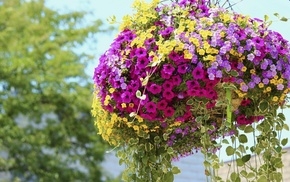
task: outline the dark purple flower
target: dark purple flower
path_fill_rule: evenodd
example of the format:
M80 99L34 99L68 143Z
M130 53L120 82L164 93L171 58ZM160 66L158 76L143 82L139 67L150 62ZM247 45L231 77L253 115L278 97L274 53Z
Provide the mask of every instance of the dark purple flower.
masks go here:
M176 128L175 131L176 134L179 134L183 132L181 128Z

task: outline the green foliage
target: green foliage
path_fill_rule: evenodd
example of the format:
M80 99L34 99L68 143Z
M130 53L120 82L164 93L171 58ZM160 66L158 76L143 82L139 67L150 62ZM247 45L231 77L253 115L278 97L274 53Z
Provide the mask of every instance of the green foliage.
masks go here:
M46 7L43 0L26 1L16 0L5 0L0 2L0 135L0 150L1 154L0 159L0 172L5 172L24 181L100 181L102 174L100 163L103 159L105 148L99 137L96 133L90 113L92 85L88 83L88 77L84 72L85 66L93 57L84 53L76 53L76 49L84 43L89 38L100 30L101 21L96 21L93 25L81 26L80 23L84 21L85 13L79 12L72 12L65 14L60 14Z

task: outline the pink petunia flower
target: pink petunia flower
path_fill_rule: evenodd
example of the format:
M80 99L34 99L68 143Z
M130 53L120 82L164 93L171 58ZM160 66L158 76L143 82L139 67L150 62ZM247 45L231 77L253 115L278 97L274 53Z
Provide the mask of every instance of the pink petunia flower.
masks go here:
M175 110L171 107L168 107L163 110L164 112L164 116L166 117L170 117L174 115Z
M169 103L165 100L162 100L157 103L157 108L158 110L162 110L166 108L168 104Z

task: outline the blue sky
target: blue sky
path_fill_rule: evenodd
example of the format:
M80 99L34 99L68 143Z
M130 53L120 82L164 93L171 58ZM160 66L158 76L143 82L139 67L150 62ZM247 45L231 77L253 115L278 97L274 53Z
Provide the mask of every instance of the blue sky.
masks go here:
M55 0L47 0L47 5L52 8L60 11L73 10L88 10L92 12L92 19L88 19L90 21L96 18L102 19L106 25L110 25L106 21L107 18L114 15L116 16L117 20L121 21L122 17L127 14L132 14L131 4L133 3L133 0L61 0L63 1ZM282 34L285 39L290 40L290 21L286 22L282 22L278 20L279 19L272 14L278 13L282 16L290 18L290 0L243 0L234 6L234 10L239 13L246 15L250 15L250 17L264 19L264 15L267 14L273 22L270 29L277 31ZM98 36L98 41L94 48L97 56L101 55L104 51L108 49L110 44L115 37L117 32L109 34L102 34ZM91 77L93 74L94 67L96 67L98 63L97 59L94 64L89 66L86 71ZM290 124L290 109L283 111L287 119L287 123ZM283 137L290 137L290 131L286 132L283 132ZM223 154L222 153L222 158L226 160L230 159ZM230 2L237 2L237 0L233 0ZM149 2L151 0L145 0Z

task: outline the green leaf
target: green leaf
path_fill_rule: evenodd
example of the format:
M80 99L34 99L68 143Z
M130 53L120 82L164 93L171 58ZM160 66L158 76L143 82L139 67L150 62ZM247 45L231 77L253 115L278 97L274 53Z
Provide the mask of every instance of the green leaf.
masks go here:
M286 124L284 124L283 127L286 131L289 131L289 126Z
M288 138L284 138L283 140L282 138L281 145L284 146L288 143Z
M164 177L164 181L173 181L174 180L174 176L173 172L167 172Z
M235 77L239 76L239 73L237 71L233 70L231 70L230 73L231 76Z
M224 144L229 144L228 140L227 139L223 139L222 142Z
M160 141L161 141L159 136L155 136L154 139L155 144L156 143L160 143Z
M114 15L108 18L107 19L108 23L113 24L117 23L116 22L116 16Z
M254 128L250 125L249 125L245 127L244 132L246 133L250 133L254 131Z
M172 173L175 174L179 174L181 172L179 168L175 166L172 168Z
M259 110L264 113L265 112L267 111L269 107L269 103L265 100L262 100L259 104Z
M286 121L286 117L285 117L284 113L278 113L278 117L283 121Z
M264 20L266 23L269 19L269 16L268 15L264 15Z
M233 155L235 153L235 149L231 146L228 146L226 149L226 154L229 156Z
M261 177L260 175L257 181L258 182L267 182L268 181L266 176L262 175Z
M279 18L280 18L280 17L278 13L274 13L274 17L275 16Z
M247 176L247 179L250 179L255 177L255 173L253 172L249 172Z
M237 161L236 162L237 166L242 166L246 163L240 158L239 158L235 160Z
M203 119L203 117L202 116L198 116L196 119L197 124L198 123L201 123Z
M145 143L145 151L147 151L147 152L152 150L154 146L150 143Z
M245 154L242 158L242 161L245 163L249 161L251 157L250 153L249 155L248 153L246 156Z
M237 87L236 86L232 84L224 83L223 86L224 89L237 90Z
M286 22L289 20L287 19L289 18L283 17L279 20Z
M139 98L143 95L142 94L140 90L137 90L136 93L136 97Z
M170 147L167 149L167 153L171 155L172 153L173 155L174 151L172 147Z
M238 138L240 143L247 143L248 141L247 136L244 134L242 134L238 136Z
M191 98L188 100L187 100L186 104L189 105L193 105L194 104L194 100Z

